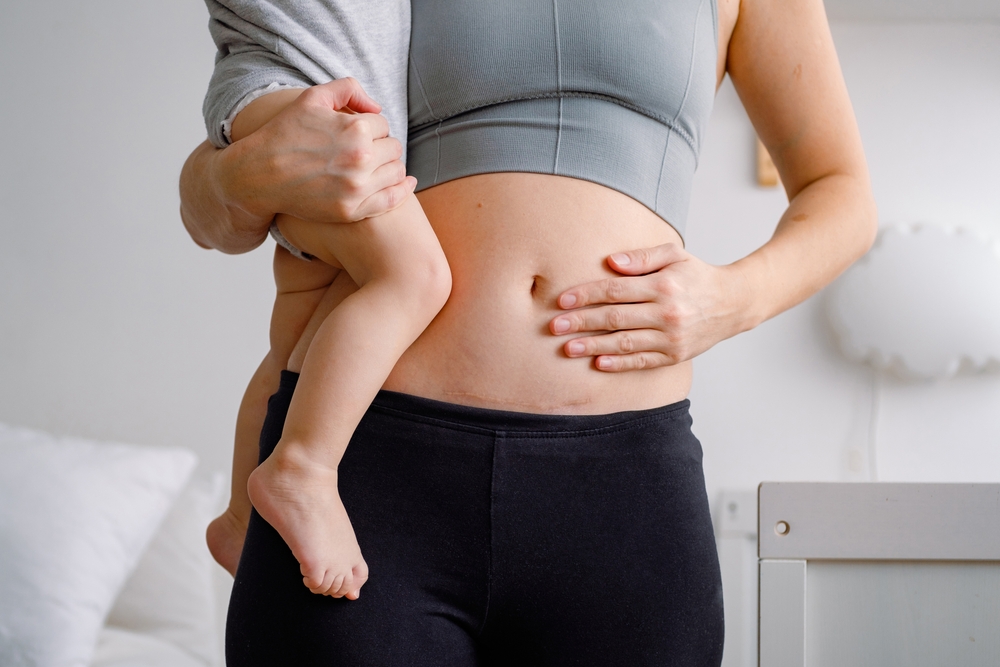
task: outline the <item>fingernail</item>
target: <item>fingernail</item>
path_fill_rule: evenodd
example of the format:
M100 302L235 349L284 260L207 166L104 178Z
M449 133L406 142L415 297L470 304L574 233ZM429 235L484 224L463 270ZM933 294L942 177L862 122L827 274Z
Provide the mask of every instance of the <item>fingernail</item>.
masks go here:
M354 591L355 600L356 598L357 600L360 596L360 591L358 590L356 591Z
M611 359L604 357L599 357L596 362L598 367L602 369L607 369L611 368L612 364Z
M553 330L557 333L562 333L568 331L570 327L570 323L567 319L563 318L559 318L554 321L553 326Z
M572 294L565 294L560 297L560 306L564 308L570 308L577 304L577 297Z
M624 266L629 265L631 261L630 257L626 254L618 253L611 256L614 262L620 266Z
M584 352L585 347L583 343L578 341L574 341L568 345L568 352L571 354L580 354Z

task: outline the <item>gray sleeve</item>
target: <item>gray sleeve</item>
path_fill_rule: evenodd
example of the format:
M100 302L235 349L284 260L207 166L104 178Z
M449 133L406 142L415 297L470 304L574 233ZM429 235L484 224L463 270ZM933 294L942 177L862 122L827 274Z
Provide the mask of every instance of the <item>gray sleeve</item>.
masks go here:
M223 131L223 123L246 96L273 83L294 87L309 87L347 76L355 77L369 94L380 103L390 126L391 134L405 144L407 135L407 76L410 16L409 0L216 0L205 0L210 16L209 29L217 48L216 63L203 106L203 112L210 141L219 148L228 144Z
M250 93L274 82L296 87L307 87L328 81L333 77L317 66L305 68L312 70L308 74L302 71L302 58L295 58L301 67L292 66L284 52L289 48L279 35L266 28L273 10L273 5L242 0L206 0L210 15L209 30L217 48L215 67L203 105L203 113L209 140L217 147L224 147L229 143L223 132L223 122L242 99Z

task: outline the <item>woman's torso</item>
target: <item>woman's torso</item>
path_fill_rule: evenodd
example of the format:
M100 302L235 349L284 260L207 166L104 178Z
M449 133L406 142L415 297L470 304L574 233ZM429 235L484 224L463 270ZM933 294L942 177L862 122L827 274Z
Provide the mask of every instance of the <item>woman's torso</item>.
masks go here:
M548 323L559 311L555 300L565 288L613 275L604 259L613 252L680 241L677 232L642 205L622 194L593 183L556 176L523 173L482 174L446 183L422 192L419 197L449 259L454 283L448 303L418 340L405 353L384 385L387 389L465 405L529 412L594 414L659 406L685 398L690 385L690 363L617 375L595 370L593 358L570 359L561 350L568 337L549 334Z
M691 363L625 373L606 373L595 369L593 358L570 359L561 350L570 337L549 334L548 322L560 312L555 300L562 291L579 284L615 275L607 266L606 257L615 252L683 241L677 231L645 203L595 181L543 173L518 173L516 168L498 173L478 173L435 185L417 194L450 262L454 288L445 308L397 363L384 388L453 403L508 410L570 414L594 414L648 408L681 400L687 395L691 381ZM703 98L706 77L712 93L721 77L726 51L712 44L719 55L706 68L704 47L697 73ZM425 115L441 109L433 93L422 92L420 112L425 143L432 131L441 136L451 120L428 126ZM719 3L719 34L727 40L736 16L726 3ZM431 0L413 0L413 44L421 42L422 7ZM427 67L411 50L411 125L415 116L412 66ZM678 196L686 203L687 193L667 190L665 196ZM688 14L704 22L703 9ZM689 0L696 7L706 7L700 0ZM472 97L485 94L480 90L466 93ZM438 152L435 172L443 156ZM411 127L411 161L414 135Z

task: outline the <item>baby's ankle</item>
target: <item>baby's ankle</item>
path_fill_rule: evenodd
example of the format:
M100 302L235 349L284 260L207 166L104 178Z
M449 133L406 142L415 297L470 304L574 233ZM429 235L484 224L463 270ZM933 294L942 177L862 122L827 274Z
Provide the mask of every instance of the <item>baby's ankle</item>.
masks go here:
M234 507L231 503L225 511L223 515L227 520L245 529L249 523L250 515L250 511L248 508Z
M269 457L277 470L293 474L319 474L336 476L337 470L337 462L328 460L323 447L305 442L289 440L282 440Z

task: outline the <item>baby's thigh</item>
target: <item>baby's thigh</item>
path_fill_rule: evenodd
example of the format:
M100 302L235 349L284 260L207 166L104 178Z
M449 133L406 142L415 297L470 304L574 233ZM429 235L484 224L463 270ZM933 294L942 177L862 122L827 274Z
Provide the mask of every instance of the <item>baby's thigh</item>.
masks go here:
M356 235L358 223L325 223L309 221L285 215L278 215L275 220L278 230L285 239L297 249L315 257L325 264L338 268L344 268L340 256L350 244L351 237Z
M380 216L351 223L336 224L312 222L281 215L276 218L277 227L285 239L298 249L314 256L332 266L345 268L357 285L363 285L371 279L383 276L411 276L414 268L423 267L429 260L444 262L444 256L437 238L418 201L412 196L396 209Z

